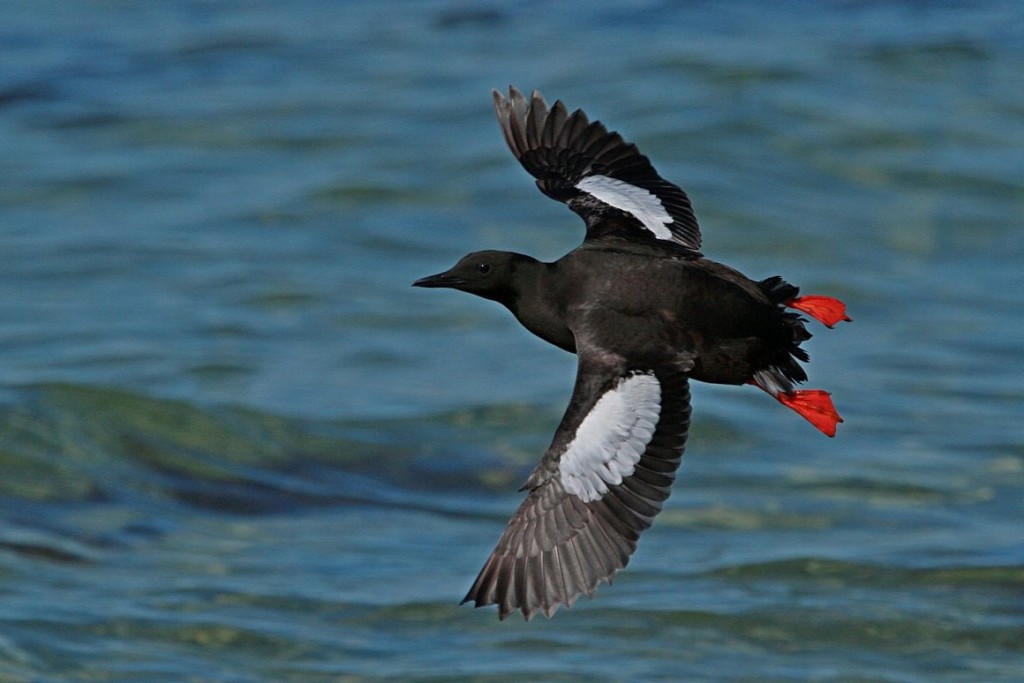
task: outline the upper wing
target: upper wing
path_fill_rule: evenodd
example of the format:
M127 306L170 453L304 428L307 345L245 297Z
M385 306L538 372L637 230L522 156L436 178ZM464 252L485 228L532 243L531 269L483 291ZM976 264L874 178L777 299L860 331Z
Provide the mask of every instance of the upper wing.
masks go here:
M528 496L515 513L463 602L474 600L476 607L497 603L501 619L519 608L527 620L538 610L550 617L561 603L570 606L581 593L591 595L600 581L611 581L615 573L627 565L641 532L649 526L670 492L687 437L690 412L690 399L687 375L690 365L667 361L629 365L622 362L605 362L597 355L580 350L577 377L570 405L545 456L527 481Z
M684 191L659 176L648 159L616 132L611 132L599 121L590 122L580 109L570 114L560 100L550 107L536 90L528 101L515 87L510 87L507 100L496 89L493 94L497 118L510 149L546 195L565 203L586 221L588 238L611 233L646 241L653 239L674 243L695 251L700 249L701 235L690 201Z

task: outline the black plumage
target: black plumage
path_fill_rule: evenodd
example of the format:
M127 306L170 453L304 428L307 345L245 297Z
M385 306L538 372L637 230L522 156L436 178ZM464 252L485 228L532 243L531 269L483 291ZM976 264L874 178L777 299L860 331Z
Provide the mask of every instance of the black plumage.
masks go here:
M800 316L786 307L806 312L829 325L846 318L842 303L828 297L798 297L798 289L776 276L757 282L733 269L702 257L700 231L689 199L681 189L661 178L637 148L578 110L570 114L560 101L550 107L537 92L528 100L513 87L508 98L494 92L495 111L507 144L546 195L565 203L585 220L587 236L579 247L551 264L513 252L485 251L469 254L448 271L416 281L415 286L456 288L504 304L530 332L578 356L577 376L569 405L550 446L523 486L527 493L465 598L478 606L496 604L502 618L519 608L528 620L538 611L550 616L560 604L569 605L626 566L642 531L649 527L670 493L687 438L690 416L689 379L728 384L754 383L831 436L839 419L826 392L793 388L807 377L800 363L809 359L800 345L810 337Z

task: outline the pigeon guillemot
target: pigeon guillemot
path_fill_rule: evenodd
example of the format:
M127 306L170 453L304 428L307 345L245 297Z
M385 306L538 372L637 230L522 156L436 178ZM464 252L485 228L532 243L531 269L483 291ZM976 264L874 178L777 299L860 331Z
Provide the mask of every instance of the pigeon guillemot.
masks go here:
M507 144L544 194L566 204L586 222L586 237L580 246L551 264L512 252L484 251L468 254L448 271L415 281L414 286L455 288L504 304L529 331L578 357L577 375L570 403L546 453L522 489L528 491L463 602L498 605L500 619L519 608L527 620L538 610L550 617L560 604L569 605L626 566L642 531L649 527L670 492L688 434L690 411L689 379L725 384L754 384L832 437L840 419L826 391L794 389L807 376L798 361L809 360L799 344L811 337L796 309L830 326L847 318L843 303L828 296L798 296L798 289L776 276L757 282L729 267L707 259L700 253L701 234L690 202L683 190L663 179L635 146L578 110L570 114L560 100L550 107L537 91L528 99L512 87L507 99L494 90L494 107Z

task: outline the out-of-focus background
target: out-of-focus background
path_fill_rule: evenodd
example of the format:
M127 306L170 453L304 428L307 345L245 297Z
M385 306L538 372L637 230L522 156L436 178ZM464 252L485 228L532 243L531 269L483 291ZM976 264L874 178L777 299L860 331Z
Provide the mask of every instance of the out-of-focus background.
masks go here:
M0 9L0 676L2 681L655 681L1019 681L1024 671L1024 279L1024 10L1019 2L596 2L576 3L435 1L394 3L8 0ZM503 247L551 261L580 243L583 223L564 207L543 197L506 149L492 115L490 89L512 83L583 109L639 145L663 174L690 192L704 231L706 254L760 278L780 273L804 289L845 298L856 322L813 332L810 386L829 389L847 422L832 441L752 388L694 387L694 428L673 497L616 583L552 619L498 622L494 613L457 605L522 495L516 489L548 444L571 390L575 358L530 336L499 306L455 292L412 290L411 280L446 268L468 250Z

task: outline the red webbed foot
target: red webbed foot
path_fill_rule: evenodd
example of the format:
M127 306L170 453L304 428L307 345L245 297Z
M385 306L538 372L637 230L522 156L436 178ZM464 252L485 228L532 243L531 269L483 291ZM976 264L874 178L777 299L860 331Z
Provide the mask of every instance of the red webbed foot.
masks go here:
M750 380L748 383L761 389L773 397L785 406L796 412L827 436L831 437L835 436L838 423L844 422L843 418L839 415L832 402L829 392L817 389L803 390L796 390L788 392L779 391L778 389L770 390L756 380Z
M853 321L846 313L846 307L844 303L836 298L819 295L807 295L790 300L785 305L791 308L804 312L830 328L840 321Z
M844 422L843 418L837 413L828 391L813 389L811 390L798 390L787 393L779 393L776 398L784 405L795 411L827 436L831 437L835 436L838 423Z

